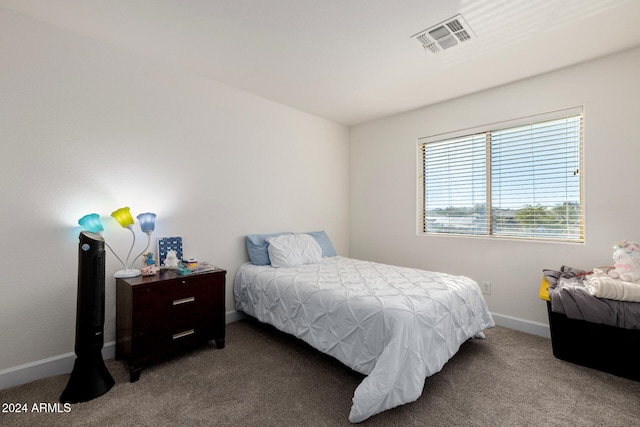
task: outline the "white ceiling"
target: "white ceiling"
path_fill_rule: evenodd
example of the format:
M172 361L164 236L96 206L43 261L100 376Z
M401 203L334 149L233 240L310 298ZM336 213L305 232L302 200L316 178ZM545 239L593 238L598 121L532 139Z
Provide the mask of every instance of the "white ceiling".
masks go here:
M413 109L500 85L640 45L640 0L190 0L0 0L0 5L159 61L187 69L237 88L348 126ZM426 51L411 36L460 13L476 35L475 39L437 54Z

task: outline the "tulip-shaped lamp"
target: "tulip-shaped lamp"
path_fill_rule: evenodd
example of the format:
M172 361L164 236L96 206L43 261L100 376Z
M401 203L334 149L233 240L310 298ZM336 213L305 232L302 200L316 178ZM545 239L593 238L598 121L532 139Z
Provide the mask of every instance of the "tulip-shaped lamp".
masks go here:
M152 213L144 213L137 216L141 229L147 236L147 244L144 250L129 263L129 260L135 244L135 233L133 229L134 220L130 212L130 207L123 207L113 212L111 215L122 227L130 230L132 234L132 243L125 261L122 260L108 244L105 244L119 261L123 265L123 269L116 272L113 277L120 278L126 278L135 277L141 275L141 271L137 269L132 268L136 260L148 249L152 232L154 231L156 214ZM84 228L91 233L101 234L104 229L102 225L98 214L93 213L83 217L77 222Z

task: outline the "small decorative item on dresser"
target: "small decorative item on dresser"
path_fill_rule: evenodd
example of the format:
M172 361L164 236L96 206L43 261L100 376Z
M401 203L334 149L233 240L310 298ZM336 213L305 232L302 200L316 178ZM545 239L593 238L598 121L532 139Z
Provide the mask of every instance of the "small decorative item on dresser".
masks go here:
M144 263L146 266L141 271L143 276L151 276L157 274L159 268L152 252L147 252L149 253L144 254Z
M199 263L192 259L190 260L195 262L184 262L180 263L176 271L181 276L193 274L202 273L218 269L214 265L208 262L204 261Z
M165 260L168 255L168 251L172 250L175 251L176 256L178 260L182 260L183 254L183 248L182 237L165 237L161 238L158 238L158 262L161 267L165 265Z
M158 265L152 252L148 252L148 253L143 254L144 258L144 264L150 266Z
M125 359L130 365L130 382L138 381L143 367L160 359L214 340L218 349L225 348L225 270L216 268L209 271L184 277L178 275L176 270L162 270L155 276L116 279L116 359Z
M176 251L174 250L168 250L166 256L166 257L162 266L169 269L174 269L178 268L179 262Z

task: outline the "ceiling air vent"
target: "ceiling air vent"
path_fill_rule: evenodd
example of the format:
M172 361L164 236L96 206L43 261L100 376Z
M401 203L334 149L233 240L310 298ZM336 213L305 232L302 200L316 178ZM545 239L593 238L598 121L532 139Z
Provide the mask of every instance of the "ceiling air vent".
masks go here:
M411 37L416 39L424 49L433 53L437 53L468 41L476 37L462 16L459 14L454 17L416 34Z

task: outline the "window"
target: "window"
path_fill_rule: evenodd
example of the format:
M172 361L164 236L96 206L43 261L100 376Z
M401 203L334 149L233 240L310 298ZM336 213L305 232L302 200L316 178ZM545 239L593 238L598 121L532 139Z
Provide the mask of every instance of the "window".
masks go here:
M418 228L420 234L449 234L489 236L579 242L584 242L583 178L582 161L583 131L583 116L581 107L490 126L489 130L481 128L421 139L418 146L419 160Z

